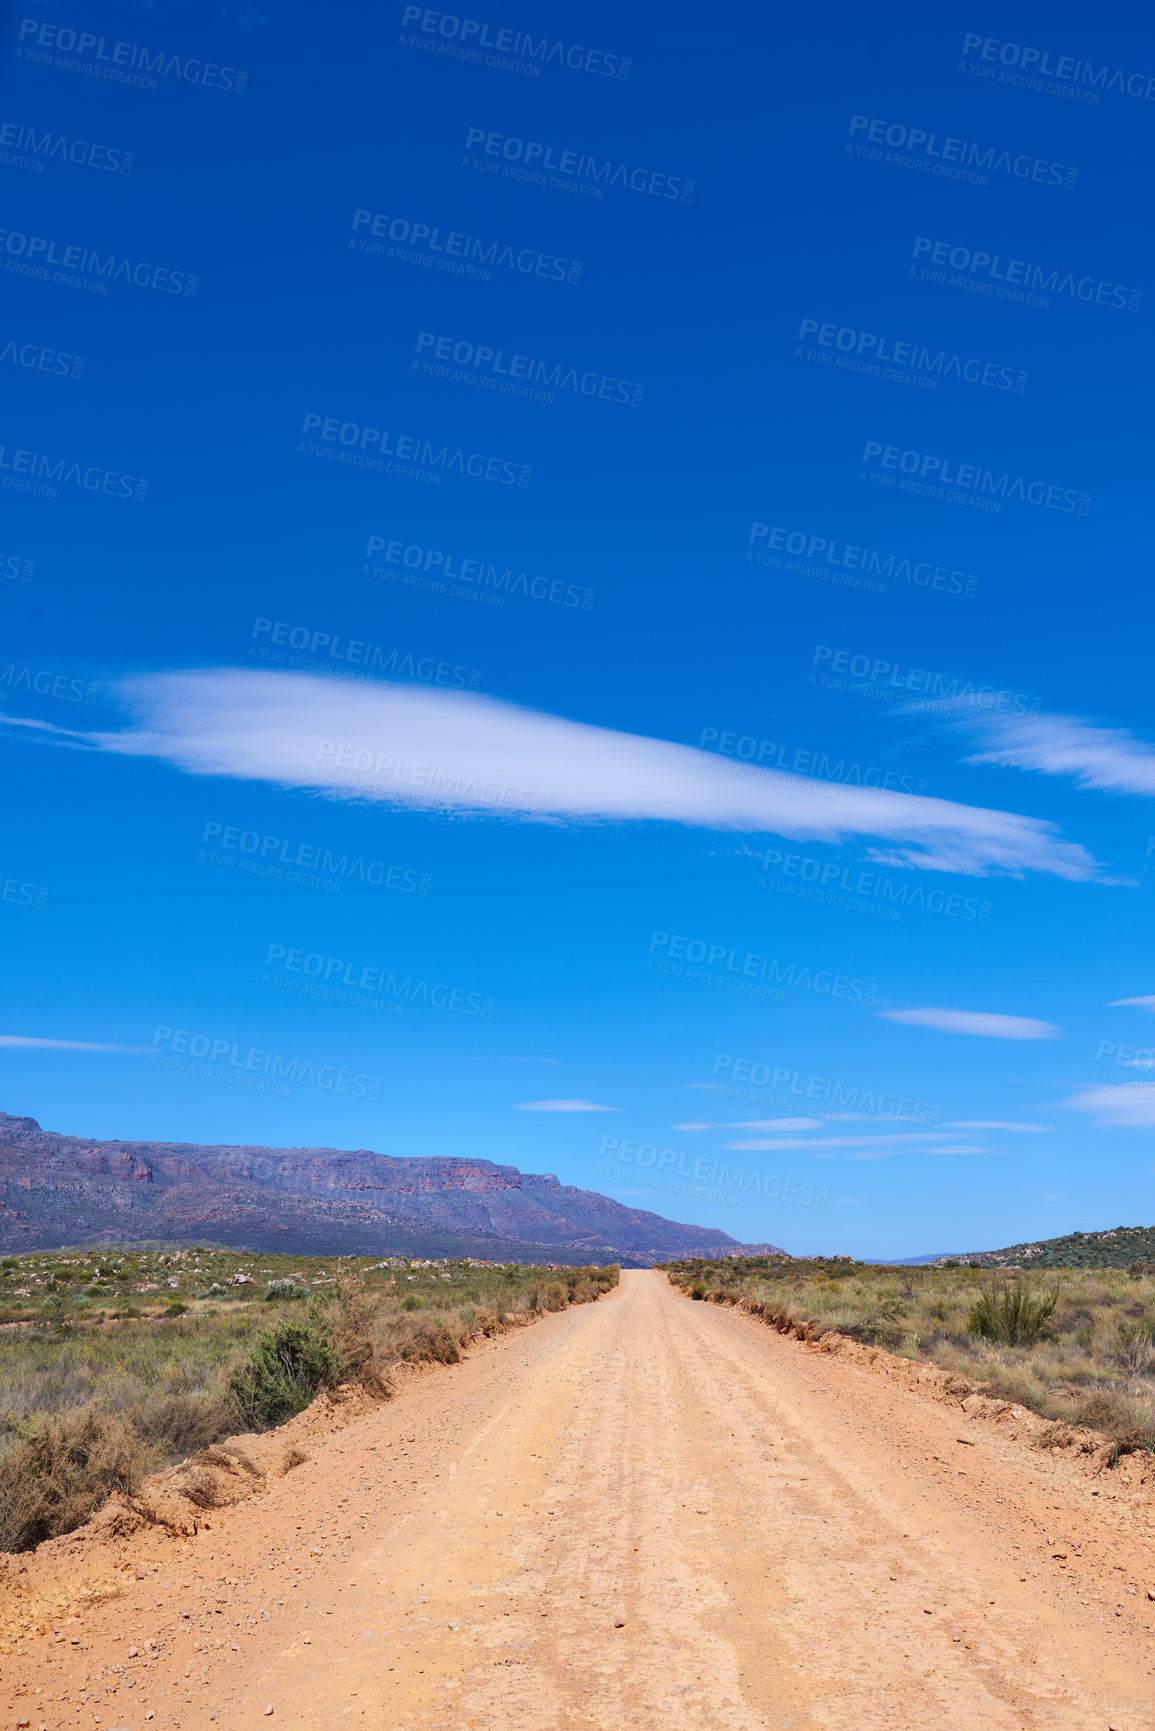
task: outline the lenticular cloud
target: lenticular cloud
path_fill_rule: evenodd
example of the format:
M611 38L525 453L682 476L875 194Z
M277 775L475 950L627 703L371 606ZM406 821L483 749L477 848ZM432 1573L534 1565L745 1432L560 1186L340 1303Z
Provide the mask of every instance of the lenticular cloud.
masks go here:
M675 743L583 724L471 693L337 681L324 676L242 668L152 674L124 682L118 692L135 719L125 730L79 736L100 751L161 759L190 774L259 780L339 798L519 820L656 821L822 842L875 838L867 853L880 863L981 875L1039 872L1075 881L1098 877L1096 861L1079 845L1062 841L1054 825L1035 818L947 801L757 770Z

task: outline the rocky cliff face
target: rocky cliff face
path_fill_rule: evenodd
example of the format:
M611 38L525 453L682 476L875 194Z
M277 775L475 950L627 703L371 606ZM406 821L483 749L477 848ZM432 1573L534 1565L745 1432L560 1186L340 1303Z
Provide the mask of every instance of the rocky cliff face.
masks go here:
M420 1234L469 1241L470 1253L484 1256L483 1241L585 1252L598 1261L612 1257L643 1265L675 1257L768 1253L773 1245L742 1246L720 1231L672 1222L650 1212L627 1208L598 1193L561 1184L550 1174L524 1174L514 1167L473 1159L395 1158L367 1150L294 1149L86 1139L44 1130L35 1119L0 1113L0 1248L21 1250L110 1239L212 1239L262 1250L297 1249L316 1252L381 1253Z

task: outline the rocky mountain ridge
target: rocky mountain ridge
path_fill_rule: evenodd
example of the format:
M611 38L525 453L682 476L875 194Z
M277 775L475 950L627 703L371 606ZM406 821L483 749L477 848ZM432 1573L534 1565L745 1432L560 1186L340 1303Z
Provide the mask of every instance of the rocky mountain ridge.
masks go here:
M744 1246L718 1230L673 1222L648 1211L629 1208L599 1193L561 1184L552 1174L532 1174L482 1159L395 1157L372 1151L92 1139L45 1130L34 1118L0 1114L0 1248L10 1251L127 1239L199 1240L270 1250L371 1254L412 1247L418 1239L443 1253L486 1255L485 1244L568 1250L593 1260L648 1266L672 1257L771 1254L775 1246Z

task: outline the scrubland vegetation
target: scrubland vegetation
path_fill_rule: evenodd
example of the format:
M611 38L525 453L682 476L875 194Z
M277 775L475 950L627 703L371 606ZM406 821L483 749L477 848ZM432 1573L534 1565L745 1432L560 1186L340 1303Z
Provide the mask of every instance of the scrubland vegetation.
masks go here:
M234 1433L271 1427L305 1408L322 1388L356 1381L384 1396L390 1368L401 1362L454 1364L468 1342L544 1312L595 1299L619 1280L617 1267L543 1268L450 1261L301 1258L198 1249L101 1250L34 1254L0 1259L0 1550L18 1551L73 1529L89 1517L113 1489L130 1494L146 1475Z
M940 1365L1061 1425L1087 1426L1113 1438L1117 1454L1139 1449L1155 1453L1155 1265L1090 1270L1066 1268L1046 1274L996 1272L983 1267L877 1268L843 1259L796 1261L761 1259L671 1262L665 1271L691 1298L745 1304L774 1323L812 1323L812 1336L831 1329L914 1360Z

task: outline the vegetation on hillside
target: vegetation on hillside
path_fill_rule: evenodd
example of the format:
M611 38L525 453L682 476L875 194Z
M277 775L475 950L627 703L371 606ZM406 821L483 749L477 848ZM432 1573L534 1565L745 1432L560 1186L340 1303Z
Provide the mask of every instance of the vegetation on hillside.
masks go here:
M716 1261L680 1261L665 1265L671 1280L692 1298L744 1305L780 1326L810 1323L812 1337L831 1329L915 1360L934 1363L1063 1425L1085 1425L1113 1438L1117 1454L1141 1448L1155 1454L1155 1267L1068 1269L1046 1277L973 1266L876 1267L841 1258L798 1261L757 1258Z
M968 1264L986 1267L1020 1267L1031 1270L1069 1268L1101 1269L1127 1267L1134 1263L1150 1263L1155 1267L1155 1227L1121 1227L1095 1232L1078 1232L1055 1238L1019 1244L999 1250L972 1253L965 1258ZM960 1258L938 1258L935 1266L948 1266Z
M211 1249L105 1248L0 1259L0 1550L19 1551L76 1528L116 1489L130 1494L145 1476L235 1433L268 1428L304 1409L321 1388L353 1380L384 1394L390 1368L401 1362L457 1363L467 1342L542 1313L595 1299L619 1280L617 1267L531 1267L460 1261L269 1256Z

